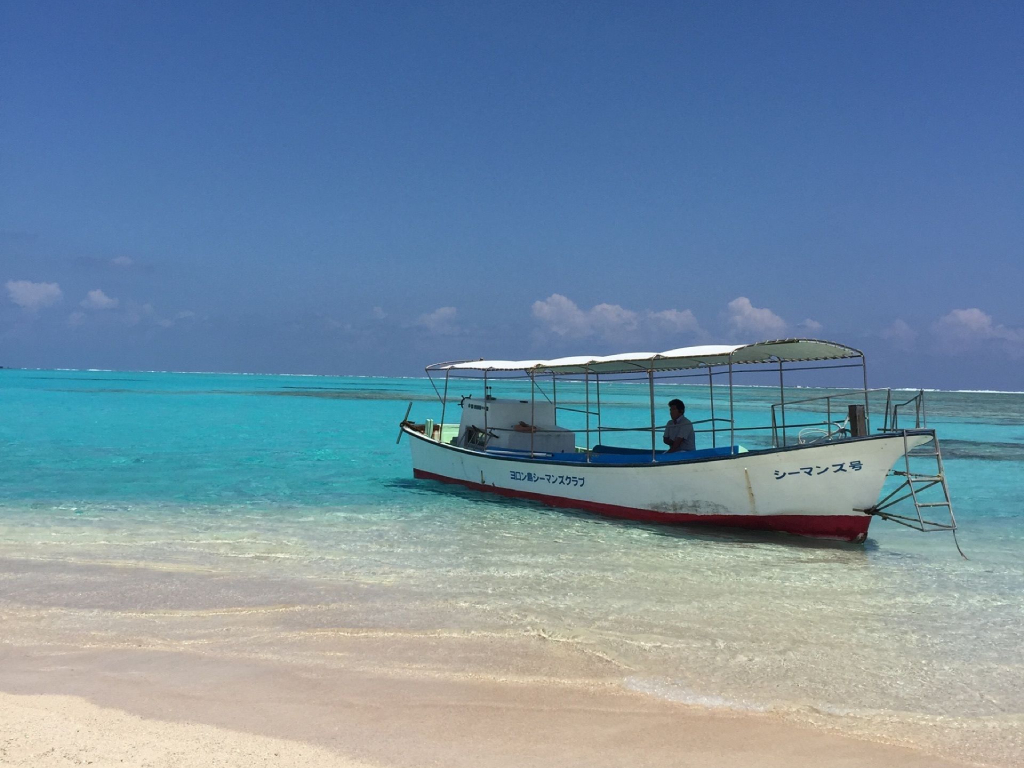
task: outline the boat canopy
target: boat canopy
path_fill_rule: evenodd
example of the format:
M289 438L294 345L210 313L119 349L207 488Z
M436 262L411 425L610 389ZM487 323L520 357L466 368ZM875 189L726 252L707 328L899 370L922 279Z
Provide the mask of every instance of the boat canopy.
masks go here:
M833 342L809 339L781 339L742 345L706 345L680 348L658 353L649 352L627 353L599 357L577 356L546 360L478 360L430 365L427 370L524 371L530 374L580 374L587 373L612 374L634 373L642 371L665 371L738 364L835 360L864 357L861 351Z

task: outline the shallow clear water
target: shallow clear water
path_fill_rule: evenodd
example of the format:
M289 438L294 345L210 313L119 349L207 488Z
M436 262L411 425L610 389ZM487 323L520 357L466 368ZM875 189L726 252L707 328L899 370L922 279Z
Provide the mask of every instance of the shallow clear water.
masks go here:
M171 567L247 576L277 602L287 602L287 589L269 590L274 580L375 585L390 595L372 619L381 625L534 634L570 642L621 664L623 685L655 695L714 706L779 712L857 733L965 745L961 752L1009 762L1024 756L1024 556L1024 394L928 393L929 426L938 427L967 562L959 557L948 534L920 534L875 520L866 546L826 545L797 539L629 524L412 481L407 444L395 445L398 422L412 400L414 417L440 417L435 394L425 379L400 379L0 370L3 416L0 422L0 557L46 561ZM603 386L604 426L636 425L649 417L644 385ZM738 424L761 418L777 391L741 389ZM698 389L664 386L658 401L682 392L694 420L711 414ZM168 593L132 594L128 587L120 598L137 608L160 608ZM583 396L569 385L558 393L561 404ZM116 611L118 594L90 598ZM616 441L640 445L650 438L639 434Z

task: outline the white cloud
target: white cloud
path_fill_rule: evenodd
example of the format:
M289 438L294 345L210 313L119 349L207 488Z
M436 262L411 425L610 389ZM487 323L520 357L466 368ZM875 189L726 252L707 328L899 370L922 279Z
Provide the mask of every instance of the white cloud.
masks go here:
M127 326L135 326L145 322L150 322L159 325L164 325L165 322L157 314L152 304L148 303L140 305L133 302L129 301L123 313L119 313L120 318Z
M996 332L991 316L976 308L954 309L937 322L938 329L957 338L972 340L992 338Z
M818 337L824 328L823 324L813 319L807 318L796 327L806 335L812 337Z
M732 330L738 333L750 333L761 338L778 338L785 335L787 325L785 321L769 309L754 307L748 298L740 296L729 303L727 314L728 322Z
M169 328L187 321L193 321L197 319L196 313L190 310L179 311L173 318L164 318L157 315L154 308L150 304L146 304L142 308L145 314L146 318L150 319L162 328Z
M152 327L169 328L177 326L189 327L205 319L191 310L182 310L171 316L165 316L157 310L151 302L140 304L130 299L123 302L105 295L100 289L88 292L87 298L80 303L81 308L89 311L76 311L69 315L67 322L70 327L77 327L87 325L94 326L98 323L114 322L129 327Z
M63 295L58 283L38 283L22 280L17 281L7 281L6 286L10 300L22 308L32 311L55 304L62 299Z
M83 308L94 310L104 310L116 308L119 304L119 299L108 297L101 289L96 289L88 292L86 298L80 304Z
M639 322L637 313L617 305L604 303L596 305L589 310L581 310L576 303L564 296L556 293L542 301L535 301L531 311L534 318L547 326L548 330L560 336L570 338L581 338L593 335L610 336L614 337L630 333L637 329Z
M372 318L378 320L382 320L387 317L387 313L379 306L373 306L371 313Z
M981 342L994 341L1002 342L1015 352L1024 352L1024 328L1013 328L994 323L992 317L978 308L954 309L938 320L933 327L942 348L951 351L962 351Z
M589 312L589 318L596 333L605 336L614 336L631 333L638 328L638 316L636 312L626 309L619 305L602 303L593 307Z
M562 295L556 293L542 301L538 300L533 303L531 311L534 318L544 323L553 332L561 336L578 337L588 335L592 332L587 320L587 313L583 312L574 302Z
M125 268L131 267L134 263L134 260L129 257L125 256L121 256L110 259L110 263L113 265L118 267Z
M579 307L575 302L561 294L553 294L546 299L533 302L531 311L533 318L544 326L547 331L562 337L578 339L596 337L612 341L622 341L639 333L648 334L659 334L704 333L691 310L634 311L616 304L600 303L586 310Z
M447 306L436 309L432 312L423 314L417 320L415 324L424 328L433 333L444 335L450 335L458 332L458 328L455 322L457 311L455 307Z
M648 312L648 318L656 328L672 333L700 333L702 330L693 312L688 309L681 311L673 309L656 312Z
M902 349L907 349L911 347L918 337L918 332L903 320L899 318L880 332L881 337L891 342L895 346Z

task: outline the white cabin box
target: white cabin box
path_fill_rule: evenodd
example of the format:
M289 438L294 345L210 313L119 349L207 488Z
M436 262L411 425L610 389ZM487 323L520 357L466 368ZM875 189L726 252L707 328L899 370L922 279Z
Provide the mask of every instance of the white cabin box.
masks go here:
M514 431L515 426L521 422L536 427L537 431L532 434L532 451L540 453L566 453L575 451L575 432L555 425L555 406L549 402L536 402L532 408L528 400L489 398L485 401L479 398L465 397L462 402L463 409L457 441L461 446L466 444L466 434L469 426L481 431L485 428L485 406L486 410L486 428L492 434L486 444L489 449L531 451L531 433L527 431Z

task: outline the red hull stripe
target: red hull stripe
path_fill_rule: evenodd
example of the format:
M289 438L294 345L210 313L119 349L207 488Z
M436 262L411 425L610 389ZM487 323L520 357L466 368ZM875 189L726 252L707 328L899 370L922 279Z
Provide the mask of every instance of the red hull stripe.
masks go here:
M607 516L645 522L669 524L702 525L782 532L804 536L852 541L864 541L871 519L870 515L834 515L824 516L802 515L700 515L681 513L668 513L504 488L443 476L415 468L413 477L460 485L474 490L541 502L552 506L579 509Z

